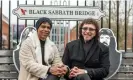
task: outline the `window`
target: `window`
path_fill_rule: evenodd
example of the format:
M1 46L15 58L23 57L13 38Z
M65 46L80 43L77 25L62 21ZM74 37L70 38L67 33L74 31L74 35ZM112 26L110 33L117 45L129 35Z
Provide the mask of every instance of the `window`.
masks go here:
M52 34L52 41L54 41L54 36Z
M52 29L52 34L54 34L54 29Z
M64 38L63 39L63 35L61 35L61 42L62 42Z
M54 36L55 38L55 42L56 40L56 36Z
M55 35L56 33L56 28L55 30Z
M63 34L63 28L61 28L61 34Z

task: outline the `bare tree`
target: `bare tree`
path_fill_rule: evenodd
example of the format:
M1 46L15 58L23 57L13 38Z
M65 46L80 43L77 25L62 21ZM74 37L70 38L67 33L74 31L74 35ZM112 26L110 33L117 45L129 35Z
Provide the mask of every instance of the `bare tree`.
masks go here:
M120 49L124 49L125 35L125 19L126 19L127 26L126 24L126 26L127 30L131 32L131 27L132 27L130 23L131 22L131 18L133 14L133 1L131 0L127 0L127 4L126 8L127 6L126 13L127 13L126 18L125 17L125 1L117 1L119 2L115 1L111 1L111 11L110 15L111 13L110 21L111 25L111 29L112 29L116 37L117 35L117 20L119 17L119 23L118 21L119 25L119 36L118 34L119 38L119 45L118 45ZM108 28L109 24L109 1L103 1L103 12L104 10L106 14L104 15L106 15L103 19L103 26L104 28ZM96 7L97 6L101 7L101 1L97 1L96 3ZM119 8L119 16L117 15L117 11ZM132 44L127 44L130 45Z

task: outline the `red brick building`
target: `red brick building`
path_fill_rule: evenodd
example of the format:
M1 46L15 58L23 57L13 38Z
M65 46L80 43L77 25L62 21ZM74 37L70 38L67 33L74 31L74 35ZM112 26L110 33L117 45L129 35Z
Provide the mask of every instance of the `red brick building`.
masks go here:
M2 13L2 47L7 49L8 47L8 46L9 42L8 44L9 38L9 22L8 18L4 15Z
M131 31L129 34L128 32L127 39L127 48L132 48L132 43L133 45L132 40L133 40L132 37L133 35Z
M76 40L76 27L73 27L70 31L70 41ZM67 42L68 44L68 39L69 35L68 37L68 31L65 35L64 40L64 48L66 45Z

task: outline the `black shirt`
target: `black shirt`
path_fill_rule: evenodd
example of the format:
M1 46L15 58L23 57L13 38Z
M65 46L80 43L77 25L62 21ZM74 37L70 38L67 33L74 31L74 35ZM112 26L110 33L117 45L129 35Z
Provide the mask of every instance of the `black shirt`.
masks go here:
M45 47L44 49L45 41L40 40L41 47L42 57L42 64L45 65L46 65L44 58L45 54L44 51L45 53Z
M84 50L85 54L85 57L87 55L93 43L93 40L88 40L90 41L86 41L83 45Z

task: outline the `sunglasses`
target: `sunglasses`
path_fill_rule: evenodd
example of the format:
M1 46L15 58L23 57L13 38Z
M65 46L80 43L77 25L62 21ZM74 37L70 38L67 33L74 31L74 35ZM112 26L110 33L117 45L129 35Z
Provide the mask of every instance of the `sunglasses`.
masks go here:
M90 31L95 31L97 29L85 27L80 28L85 31L89 30Z

